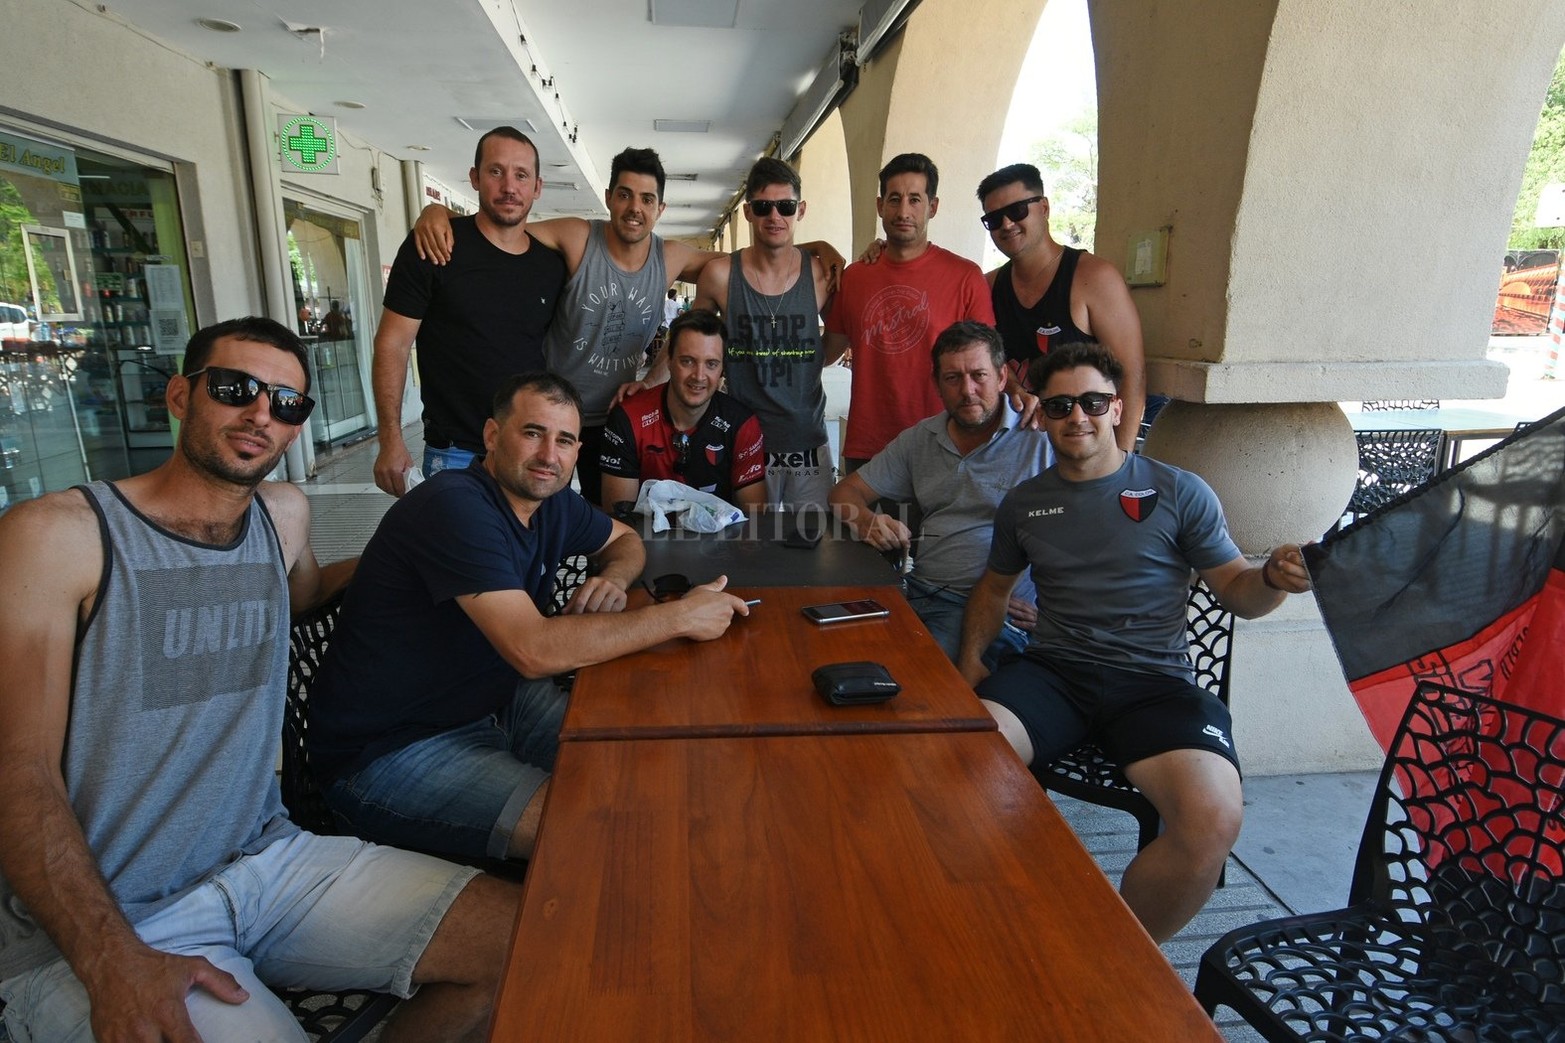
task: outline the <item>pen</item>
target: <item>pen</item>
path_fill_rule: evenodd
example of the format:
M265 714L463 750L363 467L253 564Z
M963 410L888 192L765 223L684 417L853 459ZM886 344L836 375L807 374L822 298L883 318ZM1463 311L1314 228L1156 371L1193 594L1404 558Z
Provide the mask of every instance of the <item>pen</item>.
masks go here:
M746 606L753 607L761 604L761 599L757 598L758 599L747 599L745 602Z

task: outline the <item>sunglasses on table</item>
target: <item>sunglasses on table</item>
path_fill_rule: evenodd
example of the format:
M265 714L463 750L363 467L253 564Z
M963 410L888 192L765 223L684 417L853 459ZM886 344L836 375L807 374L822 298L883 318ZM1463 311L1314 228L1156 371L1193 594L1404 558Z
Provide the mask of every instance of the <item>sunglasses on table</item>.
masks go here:
M301 425L309 418L315 404L313 399L294 388L267 383L243 371L222 367L210 366L184 375L192 382L202 374L206 374L206 389L209 397L220 404L238 407L246 406L254 402L263 391L267 394L272 417L282 423L292 426Z
M801 201L794 199L773 200L755 199L746 202L755 216L763 218L769 217L775 208L777 213L783 217L790 217L794 216Z
M1088 392L1077 396L1062 395L1041 399L1039 405L1047 418L1058 420L1068 418L1077 404L1087 416L1100 416L1105 414L1118 395L1100 392Z
M1035 195L982 214L980 221L987 230L994 231L1001 227L1002 223L1007 219L1018 225L1026 216L1031 205L1044 199L1044 195Z

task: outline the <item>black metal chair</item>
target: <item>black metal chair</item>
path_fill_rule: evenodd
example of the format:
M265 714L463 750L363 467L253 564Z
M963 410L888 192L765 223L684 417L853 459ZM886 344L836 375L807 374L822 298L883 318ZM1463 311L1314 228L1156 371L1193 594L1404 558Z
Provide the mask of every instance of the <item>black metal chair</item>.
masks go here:
M1438 409L1442 403L1439 399L1425 399L1421 400L1382 400L1362 401L1361 410L1365 412L1434 409Z
M293 821L311 832L327 835L341 833L318 788L309 767L305 742L308 728L307 707L310 686L317 677L341 608L342 592L295 620L290 633L290 652L282 743L281 797ZM364 1038L397 1004L396 996L364 990L321 992L309 990L276 990L305 1030L317 1043L353 1043Z
M1358 477L1354 492L1336 528L1342 528L1400 497L1432 478L1438 472L1445 434L1438 429L1416 429L1412 430L1364 430L1355 432L1358 449Z
M1458 690L1425 684L1413 697L1388 753L1362 836L1347 909L1277 919L1233 930L1210 947L1201 960L1194 994L1210 1014L1219 1004L1233 1008L1269 1041L1565 1041L1565 720Z
M1133 815L1138 823L1138 850L1146 847L1160 834L1161 818L1149 800L1126 779L1118 765L1096 744L1086 743L1048 764L1033 764L1031 771L1044 788L1093 804L1115 808ZM1196 682L1228 705L1229 695L1228 672L1234 616L1220 604L1204 581L1197 581L1191 588L1187 604L1187 631Z

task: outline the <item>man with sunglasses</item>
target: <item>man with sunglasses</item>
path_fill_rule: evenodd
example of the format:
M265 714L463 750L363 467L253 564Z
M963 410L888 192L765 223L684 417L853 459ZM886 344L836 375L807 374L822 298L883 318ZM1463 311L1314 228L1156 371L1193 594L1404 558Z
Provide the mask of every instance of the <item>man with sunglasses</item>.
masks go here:
M646 555L636 532L593 507L568 486L581 444L581 401L569 383L551 373L513 376L498 388L484 432L485 455L462 470L448 470L417 486L390 508L366 547L312 697L308 738L311 761L327 803L363 837L471 858L527 858L535 839L567 697L553 677L680 637L710 641L725 632L735 614L749 614L745 602L723 592L725 577L697 587L677 601L626 611L626 589L640 574ZM593 571L558 615L549 615L559 562L577 553L588 555Z
M995 324L1005 341L1010 370L1007 390L1025 422L1033 422L1037 398L1025 379L1029 364L1056 345L1093 340L1107 345L1126 372L1121 390L1122 420L1115 436L1121 449L1134 450L1145 405L1145 369L1140 321L1124 279L1109 261L1053 240L1049 225L1049 204L1037 167L1020 162L997 170L981 181L976 192L983 208L981 221L1007 262L986 276L991 289Z
M957 658L963 612L973 583L983 571L996 509L1002 497L1019 482L1040 472L1048 463L1047 438L1039 431L1022 428L1004 401L1005 354L998 332L985 324L963 320L942 331L931 350L934 382L945 410L908 428L862 467L838 482L830 498L833 509L858 537L881 551L899 550L913 562L904 579L904 593L937 642L953 661ZM1005 652L1020 651L1036 613L1029 582L1012 596L1007 619L983 659L991 665ZM915 505L922 520L916 538L905 523L873 507L886 500Z
M911 153L894 156L880 172L876 207L886 238L878 259L872 263L861 261L848 267L827 322L827 354L833 358L851 350L852 378L851 405L842 452L846 471L857 468L918 421L942 411L942 402L928 379L926 365L935 337L954 322L966 319L992 325L994 318L988 290L979 266L928 241L928 221L938 213L938 169L926 155Z
M600 462L603 473L603 509L611 511L617 502L636 500L642 482L673 479L751 511L765 505L766 456L759 422L745 406L718 389L723 377L727 328L721 319L710 311L697 309L675 316L668 333L670 380L626 398L612 409L604 434Z
M1105 345L1081 344L1056 347L1032 367L1045 429L1054 450L1055 465L1008 493L997 510L987 568L968 599L958 664L1024 763L1047 762L1090 739L1104 748L1159 811L1165 831L1132 860L1122 879L1121 894L1155 940L1171 937L1206 903L1239 831L1243 811L1239 768L1227 707L1193 681L1186 637L1186 604L1191 571L1197 571L1227 609L1248 619L1263 616L1311 585L1297 545L1275 548L1258 568L1243 557L1229 535L1217 497L1199 476L1121 449L1113 434L1124 409L1118 391L1123 369ZM1038 593L1038 618L1027 650L990 673L980 656L998 630L1016 579L1028 567Z
M794 243L795 230L806 209L800 176L783 161L766 156L754 164L746 177L744 213L751 226L751 245L712 260L701 273L694 306L721 313L729 333L726 365L728 393L758 416L767 451L766 500L775 505L824 508L832 485L834 468L825 425L825 398L821 373L842 354L828 349L821 338L820 321L831 301L833 268L827 262Z
M0 519L0 843L0 1000L13 1039L301 1039L295 1018L267 986L417 992L383 1029L382 1040L481 1039L519 896L514 886L424 855L300 831L281 806L275 763L289 653L289 605L301 612L341 587L353 562L320 567L309 546L309 504L293 485L264 482L311 412L305 352L296 334L268 319L250 317L202 329L187 346L183 374L169 379L165 401L180 427L172 458L150 472L114 483L97 482L17 506Z

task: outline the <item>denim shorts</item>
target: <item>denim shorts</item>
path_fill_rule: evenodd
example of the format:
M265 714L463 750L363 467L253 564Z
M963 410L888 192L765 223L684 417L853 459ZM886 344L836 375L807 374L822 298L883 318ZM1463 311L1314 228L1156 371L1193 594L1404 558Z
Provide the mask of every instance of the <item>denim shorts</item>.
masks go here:
M333 812L356 834L383 843L469 858L504 858L522 812L552 770L567 699L566 693L550 679L520 681L510 702L500 712L420 740L382 756L360 770L336 779L323 793Z
M960 651L961 629L968 599L946 588L923 581L914 574L904 578L904 593L910 605L948 657L954 662ZM1003 657L1022 652L1028 642L1028 634L1006 619L1002 624L1000 631L981 657L984 664L993 671Z
M142 940L156 949L180 955L201 956L235 976L251 998L232 1006L197 988L187 994L187 1008L203 1040L307 1040L294 1016L266 986L322 990L369 989L410 996L414 969L445 913L477 871L424 855L372 845L353 837L324 837L302 831L275 842L255 855L241 857L182 897L134 926ZM91 1043L90 1008L86 991L62 957L0 983L6 1029L15 1043Z

